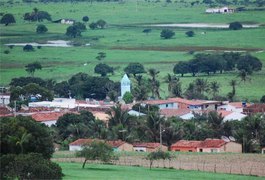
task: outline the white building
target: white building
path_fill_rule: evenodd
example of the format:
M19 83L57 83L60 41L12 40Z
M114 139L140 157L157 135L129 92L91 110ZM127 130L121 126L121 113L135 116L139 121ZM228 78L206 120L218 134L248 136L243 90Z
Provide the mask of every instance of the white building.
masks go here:
M9 104L10 102L10 95L8 94L0 94L0 105L5 106Z
M221 7L223 8L214 8L206 9L206 11L204 12L209 13L222 13L220 14L233 13L234 11L234 9L226 7Z
M131 92L131 83L126 73L121 80L121 98L123 98L124 94L127 92Z

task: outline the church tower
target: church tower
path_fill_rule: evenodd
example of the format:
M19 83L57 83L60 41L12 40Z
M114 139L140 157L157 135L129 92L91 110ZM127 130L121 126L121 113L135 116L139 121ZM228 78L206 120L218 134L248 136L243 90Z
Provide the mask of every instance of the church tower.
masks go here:
M121 80L121 98L123 98L124 94L127 92L131 92L130 85L131 87L131 83L126 73Z

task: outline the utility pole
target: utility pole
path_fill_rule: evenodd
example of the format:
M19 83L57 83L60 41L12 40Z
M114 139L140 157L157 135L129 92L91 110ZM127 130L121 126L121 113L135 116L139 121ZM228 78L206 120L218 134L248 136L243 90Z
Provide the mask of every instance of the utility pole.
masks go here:
M16 101L14 101L14 117L16 117Z

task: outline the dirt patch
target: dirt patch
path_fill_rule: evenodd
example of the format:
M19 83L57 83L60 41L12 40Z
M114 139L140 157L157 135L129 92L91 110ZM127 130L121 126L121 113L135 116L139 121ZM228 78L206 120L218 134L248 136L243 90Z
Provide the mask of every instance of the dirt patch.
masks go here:
M116 50L127 50L152 51L185 51L183 52L192 51L221 51L240 52L250 52L263 51L263 49L259 48L230 48L224 47L206 46L184 46L166 47L155 47L151 46L141 47L122 47L116 46L109 49Z

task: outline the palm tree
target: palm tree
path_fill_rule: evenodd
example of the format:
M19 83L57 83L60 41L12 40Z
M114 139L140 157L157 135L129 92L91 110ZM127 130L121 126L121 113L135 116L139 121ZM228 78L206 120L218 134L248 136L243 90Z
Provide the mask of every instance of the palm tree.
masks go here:
M245 82L244 83L248 80L251 81L251 79L248 75L248 74L245 70L241 70L238 75L239 76L236 76L241 78L241 81Z
M175 96L180 97L181 95L181 86L180 79L174 75L170 75L169 72L165 78L165 82L168 83L168 90L170 94L169 96Z
M110 118L109 117L109 121L108 123L109 127L117 126L118 125L122 125L124 127L128 125L129 123L129 119L130 121L131 116L129 115L127 110L123 110L122 111L121 106L122 105L118 104L115 106L111 107L111 109L106 113L108 114Z
M146 121L147 121L146 124L148 126L145 126L145 133L147 137L149 137L150 140L156 142L158 142L160 137L160 126L165 122L165 118L160 116L160 114L156 112L152 112L148 114Z
M236 93L236 89L237 81L235 80L231 80L229 84L230 84L231 87L232 85L232 94L235 95Z
M161 72L156 70L157 69L151 68L153 69L149 69L148 72L148 74L152 77L149 80L150 86L151 84L151 90L153 98L155 95L159 100L160 98L160 94L159 92L160 88L160 84L158 80L156 79L158 74Z
M197 89L198 93L203 94L204 92L208 92L209 88L209 85L207 80L199 78L198 77L195 81L196 91Z
M219 92L220 84L216 81L214 81L210 83L210 88L213 95L213 98L217 96L215 95Z
M26 132L24 132L20 138L13 136L9 136L10 141L13 141L15 144L20 146L20 150L22 150L19 152L23 154L24 152L24 143L26 143L30 140L31 136L31 134Z

